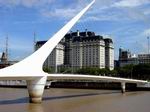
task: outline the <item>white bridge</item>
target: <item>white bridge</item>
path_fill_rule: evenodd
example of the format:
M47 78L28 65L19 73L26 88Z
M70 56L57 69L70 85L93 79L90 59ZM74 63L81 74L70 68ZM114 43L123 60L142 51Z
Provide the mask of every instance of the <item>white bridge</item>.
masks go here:
M44 89L47 79L54 80L70 79L83 80L101 80L113 82L120 82L122 86L122 90L125 91L125 83L135 83L139 85L144 85L148 83L147 81L137 80L127 79L110 77L102 76L83 75L57 74L49 74L45 73L42 69L43 64L46 59L55 47L66 34L72 27L81 17L92 5L95 1L96 0L94 0L78 14L72 19L61 29L52 37L38 50L28 57L18 63L0 70L0 80L26 80L27 82L27 86L30 99L30 102L35 103L39 103L42 101L42 97Z

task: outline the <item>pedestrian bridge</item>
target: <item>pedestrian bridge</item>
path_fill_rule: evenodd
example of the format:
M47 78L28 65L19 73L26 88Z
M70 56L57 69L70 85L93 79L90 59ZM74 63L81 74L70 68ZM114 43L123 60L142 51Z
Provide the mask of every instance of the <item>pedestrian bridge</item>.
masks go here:
M88 5L72 19L61 29L53 36L39 49L31 55L26 58L23 60L11 66L1 69L0 70L0 80L25 80L27 81L27 85L30 101L30 102L35 103L39 103L42 101L42 97L46 83L47 79L50 80L58 80L67 79L86 80L99 80L114 82L120 82L122 86L122 91L125 92L125 83L135 83L140 86L140 85L143 86L150 84L146 81L129 79L118 78L102 76L82 75L61 74L49 74L45 73L42 69L43 68L43 64L46 59L55 47L66 34L82 16L94 3L96 1L94 0Z
M48 80L64 80L62 79L69 80L80 80L85 81L83 80L88 81L98 81L113 82L117 82L121 83L122 92L124 93L125 91L126 83L132 83L137 84L137 87L141 87L142 89L142 87L146 88L150 88L150 83L148 81L140 80L133 79L121 78L116 77L100 76L86 75L76 74L47 74L48 78Z

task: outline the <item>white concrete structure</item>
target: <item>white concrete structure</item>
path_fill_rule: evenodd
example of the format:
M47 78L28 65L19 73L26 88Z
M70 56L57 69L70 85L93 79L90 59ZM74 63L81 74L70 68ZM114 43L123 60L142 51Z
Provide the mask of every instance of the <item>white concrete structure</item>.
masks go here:
M63 65L64 65L64 45L60 43L59 42L47 58L44 63L43 68L47 68L54 69L57 74L57 69ZM39 49L40 47L46 43L46 41L37 41L35 47L35 51Z
M124 84L127 82L136 83L147 83L147 81L133 80L129 79L125 79L109 77L95 76L77 75L67 75L59 74L61 75L52 74L48 74L44 72L43 73L42 67L44 62L48 56L55 47L64 36L72 27L80 18L91 6L95 1L96 0L94 0L84 9L76 16L70 21L59 31L52 37L39 49L31 55L25 59L16 64L0 70L0 80L27 80L27 84L30 100L30 102L35 103L39 103L42 101L42 97L43 93L47 78L52 79L70 79L95 80L105 80L109 81L120 82ZM125 89L125 87L122 88Z
M99 81L102 80L100 81L113 82L120 82L121 84L122 92L124 93L125 91L126 83L133 83L137 84L137 87L143 87L150 88L150 83L146 82L148 81L138 80L133 79L117 78L115 77L101 76L85 75L81 75L75 74L76 75L66 74L54 74L56 75L49 74L48 77L49 80L60 80L64 79L73 80L71 79L78 80L87 80L85 81L90 80L91 82L91 80L95 81Z
M30 102L32 102L36 103L41 102L42 96L46 82L47 78L47 74L44 72L43 71L43 64L46 59L55 47L65 35L72 27L91 6L95 1L96 0L94 0L85 8L71 20L61 29L52 37L39 49L31 55L18 63L0 70L0 79L3 80L23 80L27 80L27 85L29 93L30 98Z

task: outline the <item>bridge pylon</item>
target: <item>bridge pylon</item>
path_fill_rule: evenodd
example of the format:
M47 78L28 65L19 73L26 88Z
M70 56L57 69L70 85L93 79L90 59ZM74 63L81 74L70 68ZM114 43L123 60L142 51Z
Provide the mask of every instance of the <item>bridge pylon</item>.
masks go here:
M44 76L44 77L33 79L35 80L28 80L27 82L27 86L29 95L29 99L30 103L41 103L42 102L42 98L43 94L47 79L47 76Z
M41 68L48 55L52 52L53 49L66 34L76 23L83 15L93 4L96 1L94 0L88 5L72 19L61 29L51 38L38 50L34 53L28 58L27 57L19 67L23 68L29 68L29 69L31 72L32 76L33 74L33 79L31 80L27 80L27 85L30 101L32 103L41 103L42 99L42 97L44 90L44 86L45 88L47 77L45 72L41 71L42 68ZM37 68L33 70L31 69L30 68L33 68L30 66L26 66L31 64L28 63L31 62L37 62L36 67L37 65ZM34 77L34 74L35 70L38 76L38 74L42 74L41 77ZM18 70L17 66L15 69ZM28 70L27 71L23 71L28 73ZM40 69L40 72L39 70Z

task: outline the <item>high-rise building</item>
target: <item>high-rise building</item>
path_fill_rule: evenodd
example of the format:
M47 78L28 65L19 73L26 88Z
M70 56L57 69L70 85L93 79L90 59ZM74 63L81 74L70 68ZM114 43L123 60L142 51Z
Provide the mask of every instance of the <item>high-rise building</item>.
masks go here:
M99 35L95 35L95 33L90 31L80 32L77 29L77 32L71 32L65 35L64 39L63 40L63 44L59 43L50 55L46 62L45 61L45 66L49 66L47 67L53 66L58 67L55 65L65 65L63 66L72 68L72 70L76 70L82 68L90 67L107 68L111 70L115 69L114 68L114 50L113 43L112 39L108 38L103 39L105 38L104 37ZM36 43L36 48L38 48L46 42L47 41L40 41ZM56 60L60 60L60 63L56 62ZM59 50L58 48L59 45ZM57 59L60 58L62 59ZM57 54L56 52L57 50Z
M103 37L99 35L95 35L95 33L86 30L85 32L78 32L80 31L68 33L65 37L66 41L65 53L66 58L65 58L68 65L70 65L72 68L77 69L87 67L92 67L105 68L109 68L110 70L114 69L114 49L112 39L108 38L104 39Z
M94 67L105 68L105 43L102 37L103 36L97 36L93 33L95 32L82 32L80 33L76 33L78 34L77 36L73 36L73 38L71 44L71 54L70 52L71 56L70 61L71 62L71 66L76 69L88 67Z

